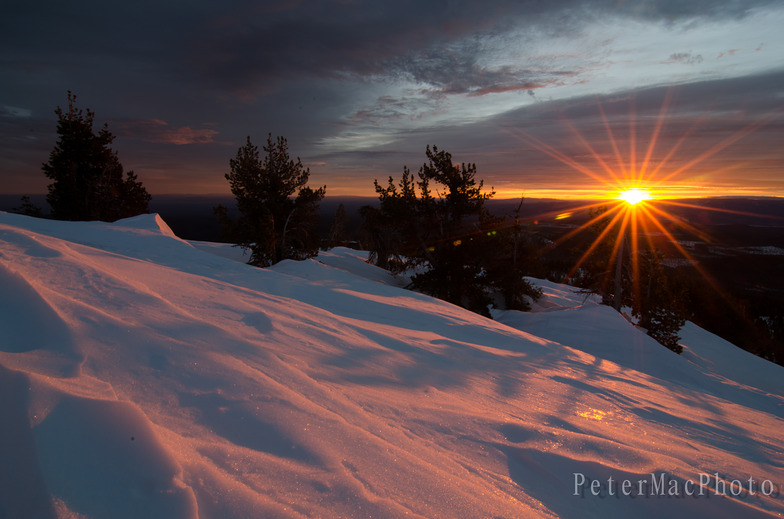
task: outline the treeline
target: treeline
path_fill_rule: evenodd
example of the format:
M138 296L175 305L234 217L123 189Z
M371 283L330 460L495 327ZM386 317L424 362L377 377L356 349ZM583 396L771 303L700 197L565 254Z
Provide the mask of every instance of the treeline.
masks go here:
M453 163L451 154L434 146L425 147L426 160L415 174L405 166L399 180L390 176L385 184L373 181L379 204L360 209L362 245L370 253L369 261L394 273L410 273L410 287L489 317L491 307L525 310L542 294L525 277L542 271L543 251L520 214L523 198L510 215L492 215L485 204L496 193L485 190L474 163ZM347 214L339 207L326 239L316 232L319 204L326 194L326 186L309 188L309 169L290 157L286 138L269 136L260 150L249 138L229 162L229 171L224 175L236 200L237 215L221 204L213 209L229 241L250 250L250 263L263 268L287 259L299 260L315 256L320 245L330 247L342 243ZM68 110L56 109L58 140L42 170L51 181L47 197L53 219L112 221L147 212L151 197L132 171L125 173L116 153L110 146L114 139L106 125L96 133L93 128L94 114L89 109L85 112L75 107L76 96L68 91ZM598 238L587 254L582 254L580 268L560 277L603 295L604 301L621 311L626 306L647 333L669 348L680 353L677 333L686 316L679 293L669 286L661 268L661 254L650 250L634 258L607 241ZM17 211L39 217L43 213L25 197ZM592 227L597 235L607 237L608 221L598 214Z
M389 177L387 186L374 182L379 199L379 207L366 206L361 209L364 243L370 253L370 261L394 272L409 270L416 272L411 279L412 288L488 316L490 305L499 303L507 309L528 310L530 299L536 299L542 294L523 278L529 271L522 227L518 218L512 221L490 214L484 203L494 195L493 191L483 191L483 181L476 179L476 164L453 164L451 154L434 146L426 148L427 162L421 166L416 178L406 166L398 182Z

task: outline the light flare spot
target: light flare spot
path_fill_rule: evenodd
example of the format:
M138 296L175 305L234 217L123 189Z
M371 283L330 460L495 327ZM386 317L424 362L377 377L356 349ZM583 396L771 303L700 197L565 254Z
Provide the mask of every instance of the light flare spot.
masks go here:
M576 414L584 418L598 421L602 421L607 416L606 412L596 409L592 408L585 411L576 412L578 413Z
M651 198L651 194L649 191L637 189L630 189L622 191L618 194L618 199L622 200L631 205L635 205Z

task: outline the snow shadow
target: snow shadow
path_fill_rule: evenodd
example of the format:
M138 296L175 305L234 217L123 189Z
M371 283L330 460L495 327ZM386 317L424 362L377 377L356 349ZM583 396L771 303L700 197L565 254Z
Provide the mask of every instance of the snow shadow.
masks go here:
M465 386L477 377L497 381L497 388L502 395L509 396L518 392L520 384L520 378L532 369L524 361L528 354L520 352L513 359L494 353L493 348L503 353L510 350L496 347L504 341L497 336L472 337L479 345L446 338L436 338L430 339L393 337L388 334L358 327L354 330L376 347L355 348L347 347L337 353L327 355L323 361L325 364L341 368L339 381L353 384L373 386L433 387L440 388ZM459 335L462 327L458 326L450 330L441 329L439 335L446 333ZM523 349L523 340L517 340L519 349ZM507 337L506 344L512 343ZM481 343L489 344L482 348Z
M110 517L117 519L147 517L190 518L197 516L195 497L191 489L181 481L182 471L174 458L159 441L150 423L138 407L128 402L83 398L63 395L46 417L33 431L40 465L46 480L46 486L53 496L65 503L75 516Z
M271 332L273 328L272 320L263 312L258 311L256 312L248 313L241 319L242 323L255 329L262 334L267 334Z
M61 366L60 376L73 376L80 360L76 358L76 350L69 327L38 290L20 275L0 263L0 284L5 292L13 296L13 304L5 304L0 315L0 351L11 353L20 353L43 349L50 350L70 356L74 356L73 362L68 366Z
M61 252L55 249L48 247L32 237L18 232L12 232L0 230L0 241L11 243L22 249L22 254L30 257L47 259L62 256Z
M0 364L0 443L0 518L12 518L33 517L43 519L53 519L57 518L41 469L28 415L30 378L19 372L7 369Z
M663 410L648 406L628 409L643 420L666 425L678 431L678 435L687 438L696 438L722 451L734 454L743 459L756 463L769 463L771 459L775 458L776 452L764 452L760 444L751 436L750 432L734 424L712 420L715 425L711 425L702 421L692 420L674 415Z
M196 421L233 444L250 449L301 462L314 464L319 462L319 457L305 446L297 442L296 438L280 424L296 422L281 415L300 413L293 406L268 404L260 401L231 400L215 393L197 395L187 394L179 394L180 405L193 408L197 416Z

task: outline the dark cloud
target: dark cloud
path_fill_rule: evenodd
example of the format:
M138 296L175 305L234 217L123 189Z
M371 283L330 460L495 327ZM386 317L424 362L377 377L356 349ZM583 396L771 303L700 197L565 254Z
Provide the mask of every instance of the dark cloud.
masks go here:
M362 77L395 75L408 72L408 60L440 59L442 46L473 32L493 26L504 7L489 8L470 2L449 4L413 2L382 2L358 5L342 2L303 2L290 9L280 9L274 13L259 13L260 7L254 5L245 9L233 9L215 21L200 27L194 43L195 52L187 52L187 64L206 80L215 82L222 88L233 90L254 89L258 86L267 91L279 88L282 81L305 76L334 79L350 76ZM418 57L422 49L432 57ZM471 58L455 57L461 64Z
M535 61L526 52L555 38L576 39L589 24L634 21L698 30L701 25L724 20L740 20L779 1L691 0L420 1L303 1L149 2L36 2L12 0L4 4L0 32L0 172L13 180L2 185L8 191L42 190L45 183L39 170L56 138L54 108L65 103L67 89L79 94L79 106L94 109L97 122L109 121L126 164L143 178L147 169L163 182L170 173L169 186L182 186L182 177L202 185L222 186L228 143L241 144L246 134L261 142L268 132L287 136L293 151L316 164L313 170L392 171L422 154L427 142L483 159L498 181L518 160L551 171L540 178L557 175L549 157L535 152L509 132L510 128L535 128L543 140L573 146L556 123L562 116L598 140L604 131L589 99L550 101L552 86L587 82L601 73L593 56L580 56L564 65L557 49L540 49ZM769 74L744 83L745 91L729 80L685 86L695 78L680 79L677 109L686 126L690 116L708 118L703 135L732 131L737 111L758 115L782 102ZM600 91L607 118L622 132L632 98L638 115L654 117L661 105L652 91L617 92L612 99ZM732 57L734 44L713 53L688 44L663 51L655 60L673 70L696 69L723 54L722 64ZM534 106L449 118L451 110L517 93ZM327 141L355 143L366 139L374 149L324 148ZM512 49L502 62L487 58L498 47ZM676 111L672 109L668 131L675 135ZM759 55L777 50L754 42ZM762 146L753 136L741 142Z
M569 33L591 13L593 17L607 14L652 19L738 17L767 2L676 1L666 2L601 0L592 2L572 0L525 2L426 2L416 1L384 2L344 2L340 1L188 3L184 2L134 2L112 3L82 0L68 3L48 2L43 6L35 2L16 2L4 8L4 21L0 21L3 66L16 70L37 71L39 75L51 75L53 71L65 75L75 66L84 74L103 66L107 58L137 73L147 73L178 81L190 80L250 98L282 88L285 81L303 76L332 78L403 73L450 91L490 90L487 85L496 81L510 89L514 85L546 83L553 78L537 77L524 71L489 71L476 63L475 55L481 45L480 39L512 27L537 26L539 31ZM475 85L468 79L475 75L479 77ZM449 79L459 77L462 83Z
M707 81L672 87L659 87L634 91L621 96L595 96L537 105L510 112L477 124L450 138L450 146L471 155L484 157L471 160L483 165L490 183L516 178L523 186L527 182L540 183L544 177L550 182L593 181L589 177L552 157L540 144L591 170L601 173L603 168L597 156L617 171L632 167L629 163L633 153L639 165L650 154L648 172L662 166L658 178L665 172L680 171L673 180L683 181L736 164L763 166L759 162L763 158L765 167L784 164L784 150L778 144L784 131L784 104L780 85L784 84L784 71L771 74L720 81ZM463 135L475 137L467 140Z
M443 71L453 70L452 76L476 72L474 56L481 45L481 39L513 27L537 27L538 31L553 34L568 34L587 19L609 15L649 20L672 21L687 17L706 20L743 17L756 8L775 3L775 0L738 2L733 0L661 1L636 0L619 2L615 0L584 1L572 0L486 3L473 1L429 2L404 0L397 2L328 2L315 0L271 5L265 2L245 4L223 3L224 12L185 29L187 48L179 46L188 65L209 80L217 81L227 88L309 74L315 77L333 77L340 74L377 75L399 72L445 84Z
M459 49L442 48L434 49L422 55L403 57L391 60L387 65L389 69L413 82L429 85L428 95L435 96L450 94L465 94L473 96L512 91L528 91L561 81L565 77L574 75L574 71L542 70L534 70L526 68L514 68L507 66L491 69L482 63L475 46L464 44Z
M591 96L533 105L460 127L424 128L399 135L394 144L369 150L320 154L317 158L327 164L339 164L346 169L357 170L369 191L373 180L399 175L404 164L416 171L425 159L425 145L434 144L451 152L456 161L475 162L486 185L502 190L510 197L514 191L544 189L568 191L573 188L594 189L602 184L572 163L610 181L605 165L621 176L632 167L631 160L635 158L638 167L648 158L647 174L659 179L672 175L671 181L688 185L696 182L708 188L726 184L727 188L752 180L771 189L784 189L784 179L769 174L784 165L784 150L779 145L784 129L784 104L780 85L784 84L784 72L730 80L698 82L686 85L640 89L619 95Z

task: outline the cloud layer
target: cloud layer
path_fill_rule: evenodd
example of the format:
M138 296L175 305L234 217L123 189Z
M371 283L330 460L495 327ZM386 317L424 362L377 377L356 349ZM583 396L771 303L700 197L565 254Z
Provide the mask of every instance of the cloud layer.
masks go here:
M710 148L728 139L724 134L756 128L709 159L735 162L757 170L755 184L736 174L734 184L738 189L764 186L784 192L774 173L782 168L782 154L766 148L781 124L784 6L774 1L641 1L420 2L306 1L282 2L225 2L209 5L174 2L113 5L91 1L46 7L16 1L0 22L0 72L6 80L0 87L0 172L4 192L42 192L46 186L40 168L55 140L53 108L64 103L66 89L78 93L80 105L94 109L98 121L109 121L121 159L145 181L145 167L156 173L146 183L153 192L226 192L223 177L228 159L248 134L261 143L268 132L288 137L292 151L312 166L315 181L333 186L332 193L372 193L372 178L388 176L422 160L425 145L434 143L477 164L488 183L522 190L526 181L540 189L560 189L594 180L520 140L523 132L564 153L575 153L575 132L602 149L607 142L606 122L618 139L628 139L628 131L650 136L659 124L659 147L674 141L682 126L697 125L690 138ZM710 172L702 171L692 181L710 182ZM624 113L598 115L597 106ZM721 182L732 182L732 173L725 173Z

